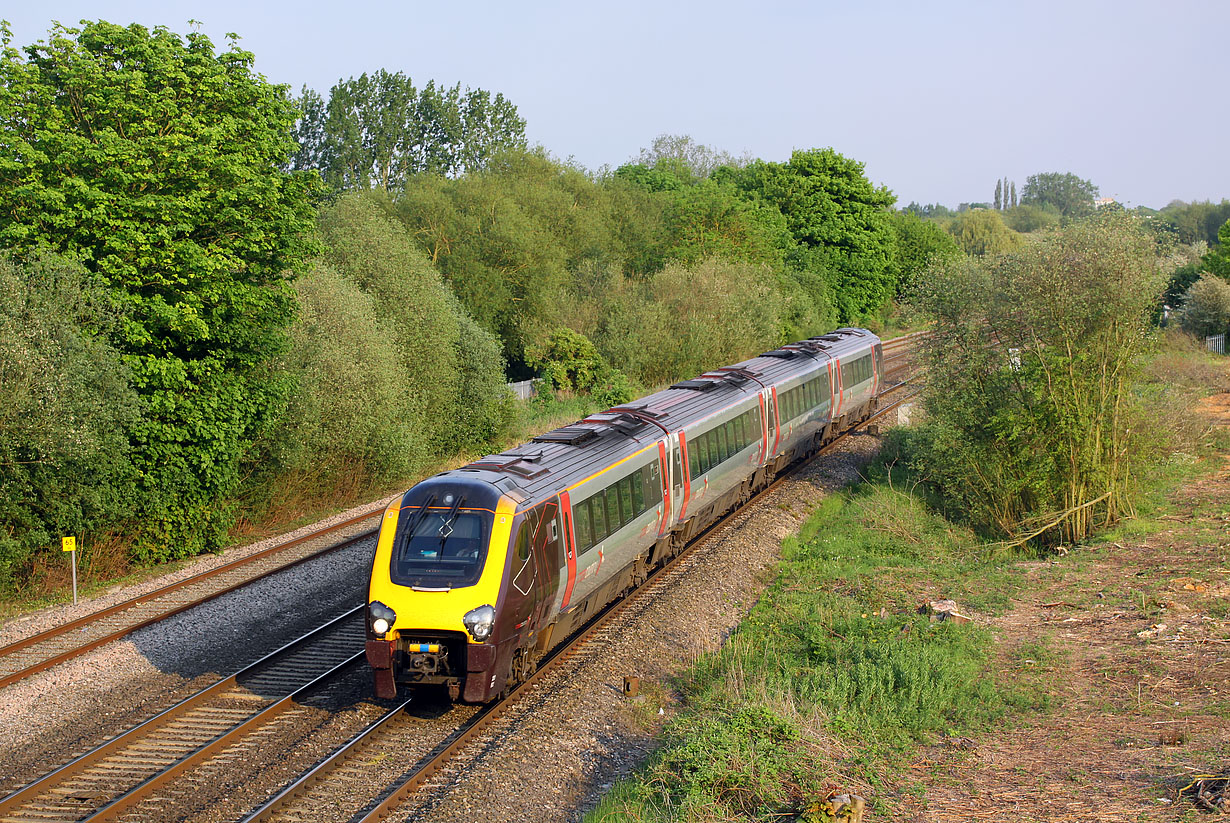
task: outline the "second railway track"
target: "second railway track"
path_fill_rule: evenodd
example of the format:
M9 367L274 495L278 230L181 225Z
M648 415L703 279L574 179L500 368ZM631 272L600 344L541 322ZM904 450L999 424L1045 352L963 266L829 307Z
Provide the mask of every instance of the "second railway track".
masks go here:
M375 535L381 511L348 519L329 527L237 559L179 581L12 643L0 648L0 688L179 613L282 570L351 545Z

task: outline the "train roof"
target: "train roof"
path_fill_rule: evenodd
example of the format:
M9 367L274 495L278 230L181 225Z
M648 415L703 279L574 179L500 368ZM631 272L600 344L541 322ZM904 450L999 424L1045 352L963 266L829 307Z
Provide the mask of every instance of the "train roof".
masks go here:
M674 384L655 393L545 433L500 454L488 455L456 471L477 473L477 477L507 489L510 484L498 481L508 477L527 497L526 502L536 502L593 475L596 467L611 465L660 439L668 431L677 431L730 406L742 398L755 396L763 385L778 382L879 342L877 336L863 329L847 328L783 346L732 366L725 367Z

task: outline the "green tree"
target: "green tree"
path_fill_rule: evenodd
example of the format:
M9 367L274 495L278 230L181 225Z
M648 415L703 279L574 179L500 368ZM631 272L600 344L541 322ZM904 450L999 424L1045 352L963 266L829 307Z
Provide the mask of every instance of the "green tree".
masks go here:
M1221 225L1217 235L1219 242L1216 248L1207 253L1204 260L1204 264L1208 270L1230 281L1230 219Z
M714 149L694 141L690 136L662 134L655 138L649 148L642 149L637 160L638 165L698 181L709 177L716 168L723 166L746 166L750 158L737 158L724 151Z
M944 506L989 533L1016 541L1036 538L1049 542L1080 540L1131 510L1133 490L1151 428L1140 420L1136 384L1153 336L1150 331L1162 280L1151 239L1123 214L1074 223L993 261L968 259L939 266L919 281L915 301L937 328L922 349L928 376L924 401L929 420L917 434L916 464Z
M20 265L0 258L0 434L0 592L7 593L28 577L38 555L59 551L58 536L89 533L91 537L119 527L133 512L132 485L135 475L127 433L137 416L137 398L119 355L102 333L123 321L111 299L80 266L51 256ZM88 541L83 546L87 559L93 542Z
M294 148L289 133L297 112L283 87L271 85L253 70L253 55L233 45L219 53L203 34L176 35L167 30L88 21L79 29L54 26L48 40L19 51L9 46L6 31L0 67L0 243L22 255L54 250L79 260L108 289L125 314L112 336L141 398L142 415L131 431L141 496L142 556L153 558L185 555L222 544L229 515L225 499L238 485L243 456L281 411L288 385L269 376L268 359L282 350L295 303L287 277L313 252L311 204L316 176L281 172Z
M1199 337L1221 334L1230 329L1230 284L1218 277L1206 274L1202 276L1184 293L1178 315L1181 326L1189 332Z
M1017 198L1017 194L1015 182L1014 180L1011 184L1010 200L1010 204L1012 208L1016 208L1018 205Z
M1060 219L1059 213L1051 207L1024 205L1015 205L1005 211L1002 216L1005 224L1014 231L1022 233L1029 233L1052 227L1058 224Z
M894 255L898 269L898 291L904 291L911 287L915 280L933 263L960 256L962 250L954 238L936 223L907 212L893 213L893 226L896 238Z
M1051 206L1066 218L1080 217L1091 213L1099 190L1092 182L1082 179L1071 173L1040 173L1028 177L1022 192L1021 203L1025 205Z
M755 161L743 169L723 169L718 181L729 180L754 201L778 209L785 218L787 228L797 245L815 253L809 256L833 274L834 300L843 323L874 314L895 292L894 241L889 210L895 199L887 188L874 186L865 176L863 164L844 157L830 148L795 152L786 164Z
M295 169L316 169L332 187L347 190L374 188L389 191L401 188L413 174L457 175L485 168L495 155L505 150L525 148L525 123L514 105L500 94L493 96L487 90L437 86L433 80L419 90L405 74L381 70L334 84L327 100L305 87L299 101L300 118L296 128L299 149L294 158Z
M1005 225L1003 219L997 211L979 209L962 212L949 224L948 230L960 246L967 254L978 257L989 256L1005 253L1014 249L1020 244L1020 237Z
M401 438L403 455L397 469L403 477L424 467L427 462L465 449L488 447L505 429L509 410L503 360L496 338L479 330L399 221L388 213L393 207L378 193L350 193L322 211L319 220L329 265L372 299L371 311L390 337L400 362L402 399L397 405L400 417L413 433L413 438Z
M993 201L993 208L997 210L1003 210L1003 180L997 180Z

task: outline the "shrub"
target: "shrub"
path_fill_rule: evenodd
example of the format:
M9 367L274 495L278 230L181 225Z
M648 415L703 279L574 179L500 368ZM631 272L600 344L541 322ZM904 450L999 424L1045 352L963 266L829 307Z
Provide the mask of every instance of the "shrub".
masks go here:
M105 295L80 267L52 256L24 266L0 259L0 431L0 592L10 591L25 579L38 553L58 551L58 537L115 529L133 512L135 471L130 460L129 433L138 415L138 401L120 357L103 336L85 333L82 326L105 330L121 319Z
M1186 290L1183 296L1179 313L1179 322L1183 329L1199 337L1222 334L1230 327L1230 283L1216 276L1204 274Z

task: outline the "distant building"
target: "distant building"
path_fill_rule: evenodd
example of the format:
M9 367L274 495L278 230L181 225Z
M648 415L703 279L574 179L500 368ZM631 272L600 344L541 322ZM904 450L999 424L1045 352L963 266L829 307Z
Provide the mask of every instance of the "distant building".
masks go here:
M1106 206L1116 203L1115 199L1112 197L1102 197L1094 199L1094 206L1099 209Z

